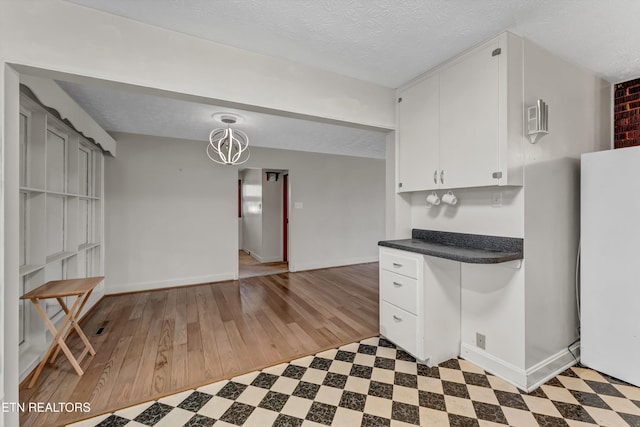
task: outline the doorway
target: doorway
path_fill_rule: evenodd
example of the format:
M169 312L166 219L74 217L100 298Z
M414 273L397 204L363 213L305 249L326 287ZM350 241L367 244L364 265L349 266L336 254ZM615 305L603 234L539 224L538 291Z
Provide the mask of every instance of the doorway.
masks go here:
M238 190L239 270L238 278L242 278L283 273L288 271L289 247L288 213L289 187L289 178L287 170L256 168L248 168L239 170L238 181Z

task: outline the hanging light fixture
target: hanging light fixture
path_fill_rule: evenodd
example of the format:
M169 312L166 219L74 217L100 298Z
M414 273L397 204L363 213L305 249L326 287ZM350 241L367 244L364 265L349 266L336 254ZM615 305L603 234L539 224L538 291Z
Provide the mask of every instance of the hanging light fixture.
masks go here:
M230 115L221 115L220 121L227 124L227 128L218 128L211 131L209 138L210 141L207 147L207 155L214 162L225 165L237 165L245 163L249 157L249 152L248 147L249 143L249 139L246 133L236 129L232 129L229 125L237 123L237 117Z

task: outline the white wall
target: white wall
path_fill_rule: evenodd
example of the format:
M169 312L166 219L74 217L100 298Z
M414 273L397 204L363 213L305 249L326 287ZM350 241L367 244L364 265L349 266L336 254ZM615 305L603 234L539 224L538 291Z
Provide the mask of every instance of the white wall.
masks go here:
M5 297L5 284L7 274L11 274L5 267L5 253L15 249L15 247L7 247L7 241L5 237L5 231L6 212L5 203L5 193L4 184L0 188L0 233L3 237L3 244L0 250L0 274L2 278L0 281L0 306L4 312L7 308L7 300ZM0 401L4 401L5 388L5 367L5 349L6 345L5 322L6 316L2 316L0 320ZM4 147L6 122L5 113L5 74L7 71L7 67L3 65L0 68L0 97L3 101L0 104L0 141ZM0 150L0 170L2 177L6 179L5 166L5 157L4 150ZM0 420L0 426L4 427L6 414ZM9 321L17 320L17 316L14 318L10 318Z
M19 132L19 76L12 68L0 63L0 125L0 139L2 146L0 153L0 168L2 175L0 187L0 234L3 238L3 244L0 250L0 305L3 317L0 321L0 401L9 402L18 402L18 374L19 370L18 355L18 309L19 257L18 253L19 239L18 189L19 183L19 152L18 148ZM0 427L18 425L18 412L5 412L0 417Z
M562 353L577 336L577 312L575 300L575 265L579 236L579 158L581 153L610 149L611 140L611 85L594 75L547 52L529 41L525 41L524 72L525 76L524 105L531 105L540 97L549 105L549 133L535 144L526 143L525 193L526 327L526 366L529 370L549 356Z
M250 254L260 256L262 245L262 205L263 201L262 192L262 188L261 169L246 169L241 174L243 182L242 200L243 220L243 249Z
M561 352L578 337L577 327L578 323L574 282L579 230L580 194L579 190L580 182L579 159L564 158L532 164L525 169L525 179L528 183L526 190L526 221L525 256L527 265L526 278L525 312L526 316L526 366L530 368L550 356Z
M395 142L396 136L396 132L390 132L386 137L386 211L386 239L398 239L411 237L411 214L412 210L410 193L396 193L396 184L397 180L396 173L396 147Z
M546 51L528 40L525 40L524 75L524 105L533 105L539 97L549 105L549 134L545 136L536 144L525 143L525 164L529 165L538 162L568 157L579 158L581 153L610 149L612 120L611 111L611 85L590 72L572 64Z
M442 203L438 206L427 207L426 197L430 192L418 192L412 193L411 203L412 209L411 216L412 228L428 229L442 231L451 231L465 233L491 235L520 238L524 237L524 193L522 187L485 187L487 188L459 189L452 190L458 200L457 204L452 206ZM500 194L502 201L501 207L493 207L492 198L494 194ZM444 191L437 191L441 198Z
M106 161L105 193L106 205L106 273L107 293L112 293L217 280L232 279L238 270L237 251L237 168L212 164L205 155L205 143L117 133L119 156ZM292 209L290 217L290 271L377 261L377 241L384 239L384 187L385 165L383 160L259 148L251 147L251 162L242 166L289 170L292 207L295 202L302 203L302 209Z
M225 46L184 34L163 29L59 0L3 0L0 16L0 60L60 72L153 88L210 99L231 106L249 105L259 109L272 109L295 115L307 115L389 129L394 127L394 90L370 83L294 63Z
M344 156L331 156L314 153L284 152L281 159L275 149L268 152L271 166L264 160L259 162L269 168L288 169L291 194L290 202L289 233L290 242L289 269L293 271L374 261L378 259L377 242L384 239L385 209L385 161Z
M170 140L162 138L124 134L116 134L120 152L118 158L108 158L105 162L105 215L106 241L105 274L108 293L112 293L229 279L237 272L237 170L230 168L214 168L203 152L203 143Z
M525 297L524 278L524 269L517 261L498 264L461 264L461 352L462 356L489 371L511 380L518 385L524 383L525 337L524 330L525 323L524 302ZM476 345L476 332L486 336L486 350L479 349Z

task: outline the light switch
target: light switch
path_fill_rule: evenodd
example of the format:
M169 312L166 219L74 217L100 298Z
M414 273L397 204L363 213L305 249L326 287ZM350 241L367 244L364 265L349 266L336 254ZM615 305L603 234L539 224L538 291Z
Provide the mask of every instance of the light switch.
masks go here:
M294 208L297 209L303 209L303 202L295 202L294 204Z

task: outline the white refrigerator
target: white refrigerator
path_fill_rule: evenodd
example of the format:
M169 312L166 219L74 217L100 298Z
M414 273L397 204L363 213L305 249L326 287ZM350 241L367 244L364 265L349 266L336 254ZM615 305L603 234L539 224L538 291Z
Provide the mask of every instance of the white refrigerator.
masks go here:
M581 158L581 298L581 362L588 367L640 387L640 146L585 154Z

